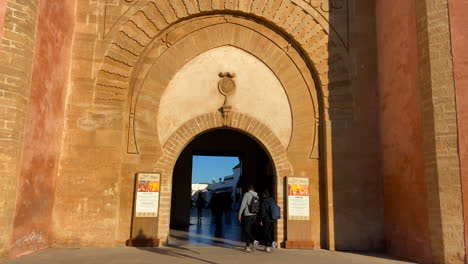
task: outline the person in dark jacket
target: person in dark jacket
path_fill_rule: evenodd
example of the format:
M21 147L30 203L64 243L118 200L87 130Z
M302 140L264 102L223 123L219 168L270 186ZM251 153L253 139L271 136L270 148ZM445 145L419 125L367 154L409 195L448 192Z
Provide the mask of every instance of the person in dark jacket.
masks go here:
M265 251L271 253L271 250L272 246L275 247L276 241L274 244L273 237L273 228L276 221L276 220L272 218L271 207L271 205L275 203L274 199L270 196L270 194L268 190L263 191L263 200L260 206L260 224L264 233L265 237Z

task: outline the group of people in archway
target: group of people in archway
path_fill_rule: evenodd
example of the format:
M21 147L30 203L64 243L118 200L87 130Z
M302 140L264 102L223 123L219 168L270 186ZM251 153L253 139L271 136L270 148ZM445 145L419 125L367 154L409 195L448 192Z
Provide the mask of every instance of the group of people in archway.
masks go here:
M216 225L220 225L222 221L223 213L225 216L226 222L230 222L232 208L233 204L233 200L230 192L220 192L218 193L213 193L210 200L208 206L211 210L212 220ZM196 199L195 203L197 210L197 223L201 225L201 220L203 216L203 210L207 204L205 200L201 194L199 194L197 199Z
M254 252L259 244L259 240L264 240L265 251L271 253L273 248L277 248L277 243L273 238L273 233L274 225L280 217L280 209L275 200L270 195L269 191L265 190L260 198L253 185L249 185L249 191L245 193L241 202L238 214L238 219L242 224L242 229L245 235L246 241L246 252ZM233 201L229 192L222 193L214 193L211 198L209 205L212 213L212 220L216 226L222 225L222 219L223 213L226 217L226 221L229 221L232 208ZM198 224L200 224L203 216L203 210L206 206L206 201L200 193L195 203L198 214Z
M246 251L251 252L255 251L259 243L258 239L255 236L254 230L257 222L260 226L262 231L265 244L265 251L271 253L273 248L276 248L277 244L273 239L273 229L276 222L280 217L280 209L276 202L270 195L269 191L265 190L262 195L262 199L261 202L253 185L249 185L249 191L244 194L239 211L238 218L243 224L243 230L246 236Z

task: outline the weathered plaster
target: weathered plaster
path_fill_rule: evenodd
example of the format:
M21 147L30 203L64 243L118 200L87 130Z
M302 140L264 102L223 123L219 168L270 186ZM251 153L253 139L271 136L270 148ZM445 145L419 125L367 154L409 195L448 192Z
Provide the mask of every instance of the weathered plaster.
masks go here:
M34 55L29 105L27 111L24 144L17 201L17 206L13 229L11 256L17 256L48 247L51 240L50 232L55 192L55 188L61 145L65 100L67 86L73 30L75 21L74 11L75 5L74 1L41 1L39 7L38 30Z
M396 1L377 1L377 23L379 84L381 156L384 181L385 215L385 226L387 250L390 254L416 260L422 263L431 263L430 243L428 225L427 198L424 176L424 165L422 149L422 128L420 110L421 105L418 72L417 44L416 35L416 14L414 1L400 0Z
M24 141L24 128L30 88L33 55L35 48L35 42L39 0L24 1L2 0L2 18L3 23L0 44L0 179L1 183L0 188L0 226L2 230L0 234L0 256L8 255L11 247L11 238L16 206L21 158Z

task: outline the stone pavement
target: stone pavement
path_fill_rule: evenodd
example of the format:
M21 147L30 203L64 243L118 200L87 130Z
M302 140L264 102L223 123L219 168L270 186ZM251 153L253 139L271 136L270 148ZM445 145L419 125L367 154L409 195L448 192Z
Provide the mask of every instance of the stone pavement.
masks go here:
M263 247L253 253L245 253L241 247L228 247L224 245L218 246L178 246L155 248L135 248L125 247L103 248L56 249L50 249L37 253L10 260L6 260L0 261L0 264L60 264L64 263L69 264L126 264L185 263L183 264L192 263L202 264L255 263L282 264L287 263L340 264L408 264L412 262L399 261L381 256L373 256L358 254L338 252L332 252L324 250L306 250L278 249L274 252L270 254L263 251Z

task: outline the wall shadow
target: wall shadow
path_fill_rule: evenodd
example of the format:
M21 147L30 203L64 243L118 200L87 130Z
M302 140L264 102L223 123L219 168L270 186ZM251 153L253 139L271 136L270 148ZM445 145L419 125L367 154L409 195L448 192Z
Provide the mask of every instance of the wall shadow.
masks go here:
M201 255L198 252L193 250L182 247L174 246L168 246L164 248L163 248L141 247L137 249L150 252L160 255L162 255L172 257L180 259L185 259L188 261L198 261L204 263L215 264L219 264L221 263L211 261L200 257L194 256L188 254L192 254Z
M327 196L324 200L326 205L333 205L328 214L328 235L330 246L338 250L380 252L384 252L384 221L383 180L380 169L378 108L377 97L377 59L375 25L375 0L352 1L348 0L327 0L322 2L321 11L329 16L328 71L328 85L322 83L324 106L324 111L321 116L324 121L322 131L327 131L330 138L325 140L324 152L328 165L324 174Z

